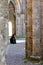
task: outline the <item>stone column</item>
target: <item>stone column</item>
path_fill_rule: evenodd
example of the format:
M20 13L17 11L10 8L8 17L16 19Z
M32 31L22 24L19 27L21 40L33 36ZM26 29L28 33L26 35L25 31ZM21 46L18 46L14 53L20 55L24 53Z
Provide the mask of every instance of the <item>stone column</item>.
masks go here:
M25 16L26 20L25 22L26 28L26 57L40 58L41 58L41 55L43 58L43 1L41 0L26 0L26 18Z
M35 56L40 56L40 0L33 0L32 3L32 15L33 23L32 27L33 33L33 42L32 55Z
M41 55L43 58L43 0L40 0L40 34L41 36L40 43Z
M26 56L27 58L31 56L32 54L32 0L26 0L26 18L25 16L26 20L25 22L26 30Z

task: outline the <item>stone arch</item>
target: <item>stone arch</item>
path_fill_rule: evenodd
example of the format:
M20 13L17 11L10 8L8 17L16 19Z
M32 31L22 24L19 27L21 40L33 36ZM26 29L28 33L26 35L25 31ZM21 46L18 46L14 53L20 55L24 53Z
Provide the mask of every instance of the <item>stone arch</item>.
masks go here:
M12 9L13 7L14 9L14 13L15 11L15 7L13 2L11 0L9 3L9 8L11 7L10 5L12 5Z
M16 36L16 13L18 12L17 9L20 9L20 1L18 0L10 0L8 4L9 4L9 20L12 21L12 25L13 25L12 29L12 33L15 33Z
M9 21L13 22L12 23L12 35L14 32L16 36L16 18L15 11L15 7L12 1L10 1L9 4Z
M19 8L21 4L20 1L21 0L9 0L10 1L8 3L12 2L13 6L15 6L15 10L17 7Z

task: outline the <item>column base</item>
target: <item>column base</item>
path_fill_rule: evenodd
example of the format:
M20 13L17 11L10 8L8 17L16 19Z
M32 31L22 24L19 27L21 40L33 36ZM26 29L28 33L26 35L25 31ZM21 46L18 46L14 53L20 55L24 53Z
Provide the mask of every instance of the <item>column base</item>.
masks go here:
M31 60L33 61L40 62L41 58L41 56L32 56L34 55L30 56Z
M41 59L41 56L32 56L34 55L30 56L30 58L37 59Z

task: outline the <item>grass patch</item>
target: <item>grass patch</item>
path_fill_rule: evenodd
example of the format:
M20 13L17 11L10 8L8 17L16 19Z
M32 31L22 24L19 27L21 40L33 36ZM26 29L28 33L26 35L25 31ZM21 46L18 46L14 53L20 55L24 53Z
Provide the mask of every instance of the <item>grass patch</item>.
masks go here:
M28 61L25 56L23 59L24 63L27 63Z
M40 65L43 65L43 61L42 62L41 60Z
M25 36L16 36L16 38L25 38Z
M29 61L25 60L24 59L24 63L27 63Z

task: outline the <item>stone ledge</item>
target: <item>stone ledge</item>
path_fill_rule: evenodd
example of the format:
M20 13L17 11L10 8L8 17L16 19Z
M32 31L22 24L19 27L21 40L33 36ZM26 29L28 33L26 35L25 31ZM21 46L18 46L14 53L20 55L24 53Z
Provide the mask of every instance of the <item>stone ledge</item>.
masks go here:
M36 62L40 62L41 58L41 56L29 56L31 57L27 58L28 60L34 63Z
M41 59L41 56L30 56L30 58L37 59Z

